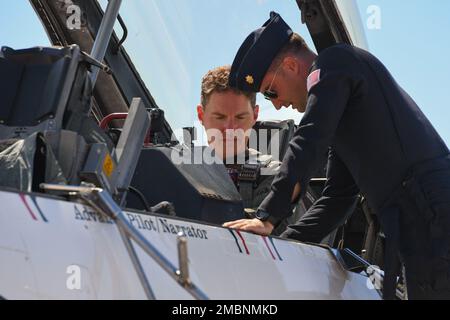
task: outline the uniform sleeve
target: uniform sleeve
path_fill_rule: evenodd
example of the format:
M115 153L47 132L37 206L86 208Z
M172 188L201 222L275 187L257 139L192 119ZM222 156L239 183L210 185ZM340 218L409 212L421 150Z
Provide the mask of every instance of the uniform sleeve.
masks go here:
M302 190L303 195L310 180L317 167L326 156L328 148L332 145L334 136L340 121L353 94L356 94L363 80L359 71L359 63L353 55L345 49L339 47L327 49L319 55L315 63L313 71L320 69L320 75L319 82L309 90L306 110L299 127L290 143L279 173L275 178L271 188L271 191L262 203L260 209L268 212L271 216L272 221L280 221L291 214L290 207L291 196L295 185L299 182Z
M306 242L314 242L318 243L324 238L338 227L344 224L355 209L358 201L359 190L346 166L334 151L330 149L327 171L327 181L322 195L296 224L289 226L282 236L288 238Z

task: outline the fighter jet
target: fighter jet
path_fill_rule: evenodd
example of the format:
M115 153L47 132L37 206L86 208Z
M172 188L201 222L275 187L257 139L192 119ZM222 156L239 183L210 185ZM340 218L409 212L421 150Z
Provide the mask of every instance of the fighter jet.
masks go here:
M197 150L204 152L205 148L193 146L192 137L183 141L174 137L174 127L152 86L143 79L139 54L130 54L127 50L128 24L121 13L126 3L119 0L100 1L92 0L30 0L29 4L42 22L52 45L48 47L18 48L2 47L0 58L0 213L0 296L5 299L278 299L381 299L383 235L375 218L363 199L350 220L320 244L301 243L276 237L266 237L221 227L224 222L245 217L244 204L222 163L174 163L173 157L193 159ZM347 43L368 49L355 1L313 0L291 0L298 8L298 23L306 24L317 53L337 43ZM286 146L293 133L293 121L260 121L257 128L279 129L280 146ZM324 179L319 175L312 182L307 195L296 207L303 213L320 195ZM157 31L144 27L138 31L148 36ZM404 292L399 284L398 297L404 298ZM183 10L174 10L173 15L183 15Z

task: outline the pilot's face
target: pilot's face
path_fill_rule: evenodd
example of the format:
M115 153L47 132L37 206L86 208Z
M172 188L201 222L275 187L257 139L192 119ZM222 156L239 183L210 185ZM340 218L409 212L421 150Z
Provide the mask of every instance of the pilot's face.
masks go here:
M255 125L258 115L259 107L252 108L249 98L244 95L236 93L232 91L227 91L223 92L213 92L209 98L206 106L199 105L197 108L198 118L205 128L207 135L209 145L216 151L217 155L225 159L241 153L246 149L251 128Z
M272 71L267 72L261 83L260 92L264 95L266 99L270 100L276 109L279 110L284 107L289 109L289 107L302 113L305 112L307 99L306 84L306 80L301 76L300 65L295 58L287 58Z

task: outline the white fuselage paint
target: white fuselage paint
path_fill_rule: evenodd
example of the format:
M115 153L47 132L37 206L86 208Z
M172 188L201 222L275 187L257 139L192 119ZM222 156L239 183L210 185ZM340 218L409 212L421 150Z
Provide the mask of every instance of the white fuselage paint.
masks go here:
M0 294L7 299L145 299L144 291L115 224L111 220L100 217L90 208L73 202L0 191L0 201L3 205L0 211ZM177 231L185 231L188 241L189 268L191 280L212 299L380 299L378 292L367 287L367 277L345 271L328 249L275 238L269 238L209 225L168 217L127 212L128 219L173 265L178 266ZM137 253L157 299L193 299L190 295L153 260L135 245Z

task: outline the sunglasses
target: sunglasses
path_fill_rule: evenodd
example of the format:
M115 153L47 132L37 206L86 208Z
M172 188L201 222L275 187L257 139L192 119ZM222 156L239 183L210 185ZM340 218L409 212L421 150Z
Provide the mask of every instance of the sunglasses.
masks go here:
M265 99L269 100L273 100L278 98L278 93L274 90L272 89L273 85L274 82L277 76L280 69L281 69L282 63L278 66L278 67L270 84L268 89L263 92Z

